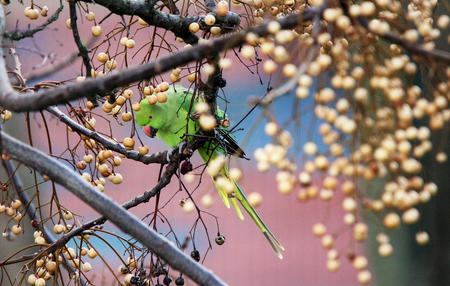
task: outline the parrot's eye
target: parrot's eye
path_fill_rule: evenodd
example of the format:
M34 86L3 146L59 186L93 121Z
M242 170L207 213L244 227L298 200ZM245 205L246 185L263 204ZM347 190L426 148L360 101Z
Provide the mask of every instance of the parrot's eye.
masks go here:
M150 114L148 118L151 119L154 117L151 115Z

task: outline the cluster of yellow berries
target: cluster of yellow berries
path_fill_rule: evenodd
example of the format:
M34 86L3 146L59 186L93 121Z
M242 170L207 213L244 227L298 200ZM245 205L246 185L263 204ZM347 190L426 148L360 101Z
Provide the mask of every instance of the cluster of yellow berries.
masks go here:
M27 281L28 285L42 286L46 285L46 281L54 277L54 273L58 271L59 265L63 264L63 254L66 258L72 267L80 270L86 273L92 270L92 266L90 262L86 261L83 261L78 257L83 256L87 256L92 259L96 257L97 253L94 248L90 248L82 247L78 252L74 249L70 247L64 247L59 250L55 252L55 255L51 253L47 255L42 257L35 262L35 269L32 274L28 274ZM39 231L34 232L35 240L43 236ZM84 239L88 239L85 235Z
M156 86L156 88L150 85L151 86L145 86L143 92L143 94L147 100L150 105L153 105L157 103L164 103L168 100L168 96L166 92L169 88L170 87L169 83L165 82L162 82Z
M22 205L21 201L17 199L12 201L9 204L5 201L1 203L0 204L0 214L4 213L4 214L12 219L16 224L15 224L11 227L11 231L14 235L18 235L22 233L22 228L20 225L20 223L22 219L22 214L19 210L19 209ZM8 234L3 232L3 236L7 236Z
M338 28L333 35L320 27L313 35L313 24L307 24L294 30L282 30L279 22L273 21L267 25L270 36L260 37L251 33L246 36L246 43L240 51L242 57L250 60L255 58L257 49L268 58L263 61L263 70L270 75L277 73L286 78L296 78L295 96L300 100L314 101L313 109L315 117L319 119L318 131L323 143L306 142L303 147L304 158L308 158L298 174L294 173L296 166L287 159L289 144L283 144L278 124L272 121L265 125L265 133L279 140L280 144L268 144L254 153L259 171L266 172L273 164L280 169L276 176L279 192L289 195L295 187L299 186L297 197L302 203L315 198L327 201L332 199L337 189L343 192L342 207L344 211L343 223L351 229L354 241L361 242L367 240L368 226L358 218L358 208L382 214L385 229L396 229L401 223L412 224L421 219L417 205L427 202L438 191L434 182L425 182L421 175L423 167L420 160L435 147L430 139L432 132L441 132L450 120L448 101L450 97L450 68L444 68L444 72L433 81L431 90L425 94L420 87L412 83L419 68L420 59L412 56L400 45L380 43L378 36L394 33L411 44L421 45L429 51L435 48L434 42L449 25L450 19L447 15L438 16L437 21L432 18L438 1L410 1L404 18L415 27L404 31L396 31L392 23L399 20L402 7L398 1L379 0L374 1L360 1L349 6L349 16L339 7L325 9L321 25ZM254 19L257 24L267 12L274 16L305 10L307 6L321 6L325 1L274 1L252 0L245 3L254 7ZM316 224L313 232L322 238L322 245L329 250L327 267L331 272L339 269L338 252L334 247L334 234L326 232L325 223ZM311 49L316 42L320 49L319 55L309 63L303 74L299 74L300 65L305 63L303 58L297 65L292 61L286 45L295 42L299 49ZM376 179L385 181L384 188L369 199L366 191L356 191L359 187L354 183L361 178L369 182ZM367 268L367 260L363 255L350 258L358 272L357 280L363 284L371 282L371 275ZM384 257L391 255L394 249L386 233L380 232L377 237L379 254ZM314 91L315 77L333 68L329 86L318 85ZM369 33L360 26L353 26L351 16L357 21L358 16L368 17ZM416 242L421 245L426 244L430 238L424 230L416 234ZM447 153L440 151L436 153L436 160L441 163L447 162ZM367 46L357 46L363 36L367 38ZM412 124L417 119L427 125L417 127ZM227 61L223 60L221 66L229 68ZM315 177L323 178L317 183L312 182Z
M31 20L35 20L39 18L39 15L46 17L48 13L49 9L45 4L44 6L40 7L40 12L38 9L31 6L27 6L24 10L24 15Z
M101 36L102 34L102 29L100 25L93 24L95 25L91 27L91 32L92 36L97 37ZM91 11L89 11L85 16L86 20L90 22L95 21L95 13ZM70 18L66 20L65 24L67 29L72 29L71 20Z

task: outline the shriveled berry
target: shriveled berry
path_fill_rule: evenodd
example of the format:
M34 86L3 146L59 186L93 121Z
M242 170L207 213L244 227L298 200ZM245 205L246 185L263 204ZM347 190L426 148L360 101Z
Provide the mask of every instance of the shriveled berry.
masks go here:
M172 278L171 278L168 276L166 276L163 280L163 284L166 285L170 285L171 281L172 283Z
M198 262L199 260L200 262L200 254L198 250L193 250L191 253L191 257Z
M221 235L217 235L219 236L216 236L215 241L217 245L223 245L225 242L225 236Z
M191 162L189 161L184 161L181 165L180 171L183 175L193 170L193 167Z
M175 280L175 284L179 286L184 285L184 278L180 276L181 277L179 277Z

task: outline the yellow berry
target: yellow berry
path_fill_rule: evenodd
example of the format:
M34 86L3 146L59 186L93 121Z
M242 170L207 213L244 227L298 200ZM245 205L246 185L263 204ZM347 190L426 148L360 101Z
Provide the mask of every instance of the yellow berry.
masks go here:
M99 25L95 25L97 26L94 26L91 28L91 32L94 37L97 37L101 35L102 34L102 30L100 26Z
M198 23L196 22L194 22L190 24L189 27L189 31L192 33L196 33L198 32L200 27Z

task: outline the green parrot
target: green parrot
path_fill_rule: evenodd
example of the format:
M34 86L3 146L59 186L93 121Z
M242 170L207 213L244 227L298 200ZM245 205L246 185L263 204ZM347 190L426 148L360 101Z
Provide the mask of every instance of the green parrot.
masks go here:
M135 114L135 118L138 124L144 129L144 133L153 138L155 135L171 148L178 146L181 142L186 140L186 131L189 134L194 135L200 128L198 121L188 118L189 109L191 105L192 96L192 92L180 85L171 86L166 92L167 96L167 101L163 103L150 104L145 97L140 103L141 107ZM232 137L224 126L217 126L214 130L216 136L205 142L203 146L198 149L199 154L209 168L213 165L218 167L211 176L217 190L220 196L228 208L232 205L236 211L240 219L244 219L241 211L236 201L237 200L246 211L262 232L279 258L282 259L283 257L279 249L284 250L284 248L267 227L254 209L250 204L241 188L234 180L230 178L228 170L223 159L221 164L217 164L218 159L224 158L220 155L233 155L238 157L245 158L245 154ZM217 108L215 115L217 119L222 120L226 118L226 114L221 110ZM227 179L226 181L231 183L233 191L231 196L228 183L228 194L224 188L223 178ZM203 100L196 95L192 112L196 104ZM188 136L187 140L192 140L193 136Z

